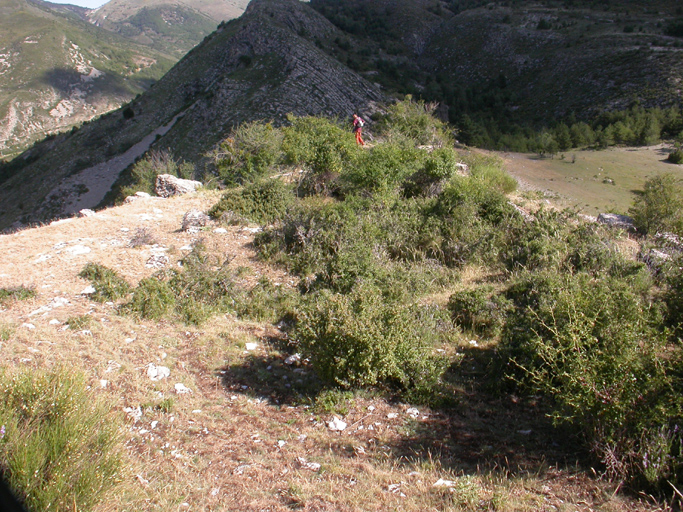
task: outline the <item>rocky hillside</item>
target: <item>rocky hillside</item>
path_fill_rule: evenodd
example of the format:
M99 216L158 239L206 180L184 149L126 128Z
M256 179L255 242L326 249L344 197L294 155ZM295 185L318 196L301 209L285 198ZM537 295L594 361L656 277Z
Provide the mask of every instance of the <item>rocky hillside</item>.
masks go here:
M675 35L681 8L674 2L658 2L655 10L649 2L623 1L600 4L580 1L566 2L445 2L378 0L312 0L311 5L344 31L344 37L320 41L327 52L353 68L372 75L387 88L441 102L450 108L450 121L459 122L464 114L482 114L502 122L509 120L519 123L548 123L571 114L586 119L605 109L623 109L637 99L647 106L670 105L679 101L683 76L683 40Z
M220 22L238 17L243 13L249 0L203 0L191 2L180 2L168 0L111 0L98 9L88 11L86 16L89 21L107 30L120 34L141 44L150 46L180 58L215 29Z
M218 30L194 49L146 93L122 110L111 113L70 133L60 135L33 148L0 170L0 227L7 228L17 221L21 223L36 222L68 212L68 205L89 190L85 182L98 163L114 179L132 160L150 147L170 150L177 158L198 161L222 139L236 123L256 119L270 119L281 123L289 112L298 115L318 114L332 116L346 116L355 111L370 113L378 102L385 99L380 89L323 52L301 34L328 38L341 33L332 24L304 3L294 0L254 0L241 18L221 25ZM91 203L80 207L95 206L101 198Z
M170 68L173 62L171 58L148 47L136 44L82 20L83 10L63 8L53 9L51 4L29 0L0 0L0 156L13 154L34 141L118 107L143 91Z

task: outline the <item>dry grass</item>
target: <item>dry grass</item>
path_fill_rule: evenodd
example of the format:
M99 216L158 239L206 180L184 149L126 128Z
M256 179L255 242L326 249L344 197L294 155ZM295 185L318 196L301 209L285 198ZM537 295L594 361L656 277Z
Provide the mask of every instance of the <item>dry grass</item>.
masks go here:
M128 415L126 442L128 465L125 485L116 498L99 506L100 511L328 510L333 511L380 510L430 511L445 510L654 510L637 500L614 497L610 485L588 478L582 469L569 470L572 456L551 447L558 434L534 425L533 436L517 434L539 415L536 405L501 397L484 396L475 383L479 370L476 353L466 353L468 369L459 385L458 407L451 411L432 411L422 407L416 419L407 414L408 406L370 395L355 396L344 419L350 425L343 433L331 432L326 425L332 415L315 412L307 392L311 376L282 363L288 349L279 342L280 332L272 325L238 321L230 316L217 316L197 329L170 322L137 321L116 313L114 304L97 304L80 294L88 283L76 276L89 260L116 270L133 285L156 271L144 264L158 247L129 247L129 241L138 228L147 228L175 263L191 244L202 238L210 251L233 266L248 267L247 285L255 283L262 274L285 284L293 284L289 276L256 260L251 245L253 234L239 227L228 227L225 235L209 230L195 234L179 232L182 215L191 208L208 209L219 197L218 193L206 192L167 200L145 200L107 210L94 217L69 220L0 237L4 255L0 268L0 287L33 286L38 293L32 300L12 303L0 312L0 325L7 335L0 339L0 365L39 371L61 364L84 370L90 385ZM66 319L88 314L93 318L85 332L66 328ZM170 368L170 377L153 382L147 374L150 363ZM466 273L464 283L489 278L478 268ZM65 305L42 311L57 297L69 300ZM318 471L307 470L301 459L322 465ZM193 392L177 395L175 384L182 383ZM69 252L79 245L92 249L86 255ZM439 479L452 480L453 487L433 487ZM246 343L258 343L257 350L245 351ZM129 412L139 408L143 415L136 417Z

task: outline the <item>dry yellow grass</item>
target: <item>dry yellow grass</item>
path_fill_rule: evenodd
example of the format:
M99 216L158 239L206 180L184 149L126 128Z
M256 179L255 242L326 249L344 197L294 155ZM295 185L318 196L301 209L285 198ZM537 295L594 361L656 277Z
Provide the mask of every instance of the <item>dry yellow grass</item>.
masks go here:
M421 511L494 509L499 510L653 510L642 502L612 496L610 485L589 479L582 472L540 465L531 473L513 475L495 468L486 471L452 462L460 455L440 456L449 439L422 438L420 433L449 432L451 417L420 407L417 419L407 415L408 405L371 397L354 399L344 420L350 426L340 434L327 429L331 414L316 413L304 403L281 401L256 379L244 378L236 369L266 371L266 363L276 367L267 378L293 381L299 375L281 363L284 356L270 340L279 334L275 326L239 321L223 314L197 328L166 321L139 321L116 314L115 305L94 303L81 293L88 283L77 275L89 260L115 269L133 285L156 270L145 266L154 249L127 246L136 229L146 227L160 246L166 246L172 265L187 251L182 248L203 237L211 252L235 265L251 268L248 279L255 282L261 274L284 284L293 284L285 272L257 261L250 245L254 234L239 227L227 227L228 234L214 233L212 228L197 234L179 232L182 215L191 208L207 209L220 197L213 191L165 200L143 200L100 212L96 217L71 219L1 237L0 287L33 286L38 295L29 301L12 303L0 312L0 325L11 325L13 334L0 343L0 365L40 371L59 364L79 368L89 377L92 388L109 399L127 420L126 445L129 460L125 481L116 496L99 506L100 511L328 510L333 511L387 510ZM66 319L88 314L93 320L84 332L67 328ZM462 436L464 453L474 449L468 443L468 411L463 411L463 423L453 435ZM171 376L156 382L147 373L150 364L169 367ZM175 384L183 383L192 393L176 394ZM439 478L452 481L452 487L434 487ZM474 280L485 277L475 268L466 278ZM307 462L320 463L320 470L306 469ZM255 350L245 351L247 341L259 344ZM56 308L55 297L69 301ZM78 254L76 247L88 247L90 252ZM480 446L482 454L492 447Z

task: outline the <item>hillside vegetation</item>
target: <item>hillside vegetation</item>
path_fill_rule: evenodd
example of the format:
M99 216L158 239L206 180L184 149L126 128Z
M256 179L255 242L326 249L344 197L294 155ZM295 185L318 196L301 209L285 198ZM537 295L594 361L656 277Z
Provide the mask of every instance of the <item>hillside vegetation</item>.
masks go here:
M551 450L547 441L512 441L510 432L472 462L457 438L438 439L437 465L464 469L481 487L457 479L447 485L463 487L448 494L426 494L407 484L409 506L477 510L482 502L501 510L529 510L515 500L506 484L496 483L496 467L512 474L530 467L522 449L580 465L581 471L598 473L622 488L650 492L664 502L677 499L670 486L680 487L681 389L680 374L681 292L680 240L683 224L680 184L669 174L650 179L631 210L642 237L640 255L650 254L648 266L635 257L627 234L582 220L570 212L547 208L515 192L516 182L502 170L499 158L454 150L451 129L433 116L434 106L408 100L389 106L373 129L373 143L360 148L346 127L326 118L291 116L285 128L254 121L237 127L216 151L217 180L230 187L207 211L227 231L260 225L252 246L261 265L272 268L257 279L244 280L250 271L213 242L196 239L181 265L134 277L93 261L78 274L95 288L91 300L115 304L121 317L167 329L212 331L225 315L237 322L255 322L267 331L273 349L261 360L222 356L227 393L253 388L270 398L274 422L284 402L295 411L313 404L317 413L360 423L357 403L404 403L450 422L474 406L467 394L488 405L489 416L512 406L492 405L495 396L515 396L534 411L523 424L557 446ZM317 501L356 510L354 493L320 497L315 484L285 495L307 506ZM131 190L146 188L156 172L182 172L171 159L157 159L153 167L140 161ZM404 425L407 443L423 443L428 451L442 434ZM94 322L87 314L67 320L70 330L90 329ZM130 241L131 248L156 243L150 231L139 231ZM284 361L297 371L297 379L277 380ZM519 443L517 458L500 451L500 443ZM199 352L215 353L217 341L206 340ZM18 289L7 300L27 300ZM362 473L371 483L378 468ZM150 411L173 407L160 401ZM11 342L16 335L10 327L4 337ZM657 260L648 251L655 246L660 253ZM543 414L551 419L554 430L544 423ZM21 479L9 478L21 490ZM646 507L632 502L626 509Z

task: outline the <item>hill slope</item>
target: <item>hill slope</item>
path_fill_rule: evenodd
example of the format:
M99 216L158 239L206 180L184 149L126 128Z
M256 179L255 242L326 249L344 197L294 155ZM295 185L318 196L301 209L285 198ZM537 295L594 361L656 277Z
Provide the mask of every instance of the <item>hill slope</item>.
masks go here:
M129 38L141 44L147 45L180 58L206 36L213 31L218 23L238 17L243 13L249 0L203 0L191 2L164 0L111 0L98 9L88 11L86 18L96 25Z
M94 165L110 161L129 150L146 137L162 127L167 129L153 144L156 149L169 149L176 157L198 161L239 122L258 119L271 119L281 123L287 114L305 115L314 114L347 116L353 111L371 111L375 102L385 99L378 88L321 51L298 34L304 30L326 38L337 32L336 28L307 5L296 0L254 0L240 19L225 24L183 59L149 91L130 104L130 112L126 115L121 111L112 113L84 126L77 132L61 135L30 150L0 171L0 205L0 228L6 228L19 219L22 223L39 221L62 213L84 188L77 180L79 172L87 174ZM65 177L74 176L65 187L58 187ZM111 168L114 178L125 165Z
M66 9L53 10L46 2L37 3L27 0L0 0L0 113L0 155L11 154L48 134L87 120L119 106L144 90L170 68L173 60L159 52L134 43L83 21L78 14Z

